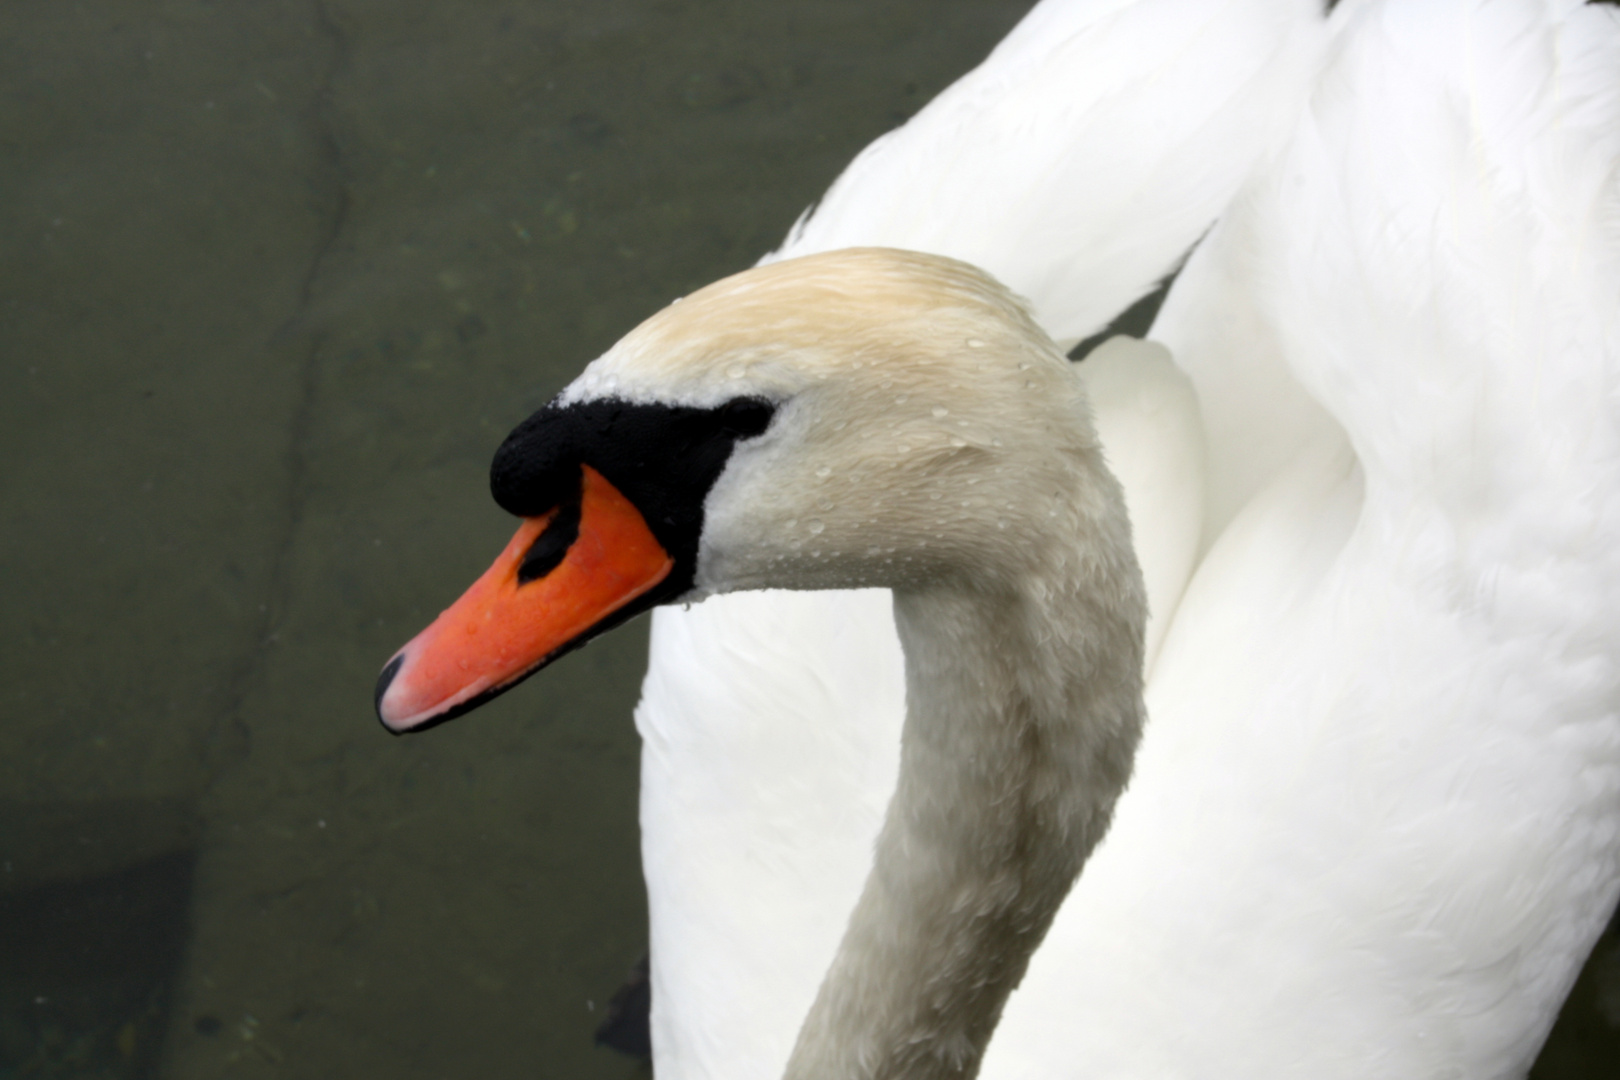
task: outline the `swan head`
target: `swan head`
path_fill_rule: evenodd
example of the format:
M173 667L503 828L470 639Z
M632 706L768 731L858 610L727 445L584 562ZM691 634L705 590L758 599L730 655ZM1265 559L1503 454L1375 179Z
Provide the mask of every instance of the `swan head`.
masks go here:
M392 731L418 730L467 711L595 635L655 605L743 589L888 587L907 592L950 583L982 590L1013 587L1049 562L1073 557L1075 539L1119 497L1092 428L1080 379L1018 299L982 271L951 259L884 249L853 249L770 264L724 279L657 312L595 361L553 401L518 427L496 453L490 480L496 501L524 522L498 561L456 604L390 660L377 686L378 715Z

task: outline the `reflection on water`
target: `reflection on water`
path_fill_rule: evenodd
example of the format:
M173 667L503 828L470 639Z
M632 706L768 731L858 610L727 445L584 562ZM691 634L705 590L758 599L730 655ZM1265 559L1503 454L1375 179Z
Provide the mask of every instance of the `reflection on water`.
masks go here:
M510 524L485 495L485 468L501 436L614 338L672 297L755 260L856 151L976 61L1028 5L989 0L757 3L740 0L549 0L548 4L385 0L167 0L154 4L17 0L0 11L0 313L0 494L6 510L0 641L0 1077L417 1077L634 1076L641 1067L590 1044L607 997L646 945L635 824L636 745L629 718L645 653L641 631L619 632L561 663L547 678L436 735L389 740L370 721L370 686L381 661L475 576L503 543ZM1595 1046L1615 1060L1614 963L1585 981L1543 1076L1606 1076Z
M51 1078L86 1077L134 1080L157 1076L166 1019L167 992L184 947L193 852L181 850L143 860L101 876L46 882L0 894L0 1076ZM75 844L80 837L62 836L64 843Z

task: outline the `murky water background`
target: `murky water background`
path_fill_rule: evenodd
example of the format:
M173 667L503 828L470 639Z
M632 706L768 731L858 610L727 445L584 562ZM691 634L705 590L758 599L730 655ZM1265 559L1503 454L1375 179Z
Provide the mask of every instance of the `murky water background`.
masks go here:
M976 62L1029 5L988 0L548 0L544 3L400 0L9 0L0 11L0 548L0 1077L304 1078L629 1077L644 1068L590 1044L606 998L646 945L636 831L637 745L630 719L645 656L644 628L619 631L468 719L419 738L388 739L371 716L370 689L381 662L485 567L511 530L486 493L487 461L502 435L624 331L674 296L756 261L856 151ZM1614 1076L1620 962L1587 976L1541 1076Z

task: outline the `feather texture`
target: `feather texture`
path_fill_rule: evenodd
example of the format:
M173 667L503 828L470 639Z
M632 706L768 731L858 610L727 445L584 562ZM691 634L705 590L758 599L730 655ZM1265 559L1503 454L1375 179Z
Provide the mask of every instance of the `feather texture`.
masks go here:
M1149 684L1150 727L1116 819L1005 1012L983 1076L1523 1076L1620 888L1620 673L1616 672L1620 505L1620 31L1614 10L1549 0L1346 1L1334 11L1326 53L1312 4L1046 2L977 70L855 161L781 254L876 243L934 251L983 265L1024 295L1056 338L1083 337L1153 284L1217 221L1178 280L1154 331L1191 382L1123 357L1095 380L1098 428L1123 480L1164 641ZM778 1075L859 892L895 772L905 688L886 593L731 595L655 616L652 665L641 709L644 853L651 899L656 1067L663 1078Z

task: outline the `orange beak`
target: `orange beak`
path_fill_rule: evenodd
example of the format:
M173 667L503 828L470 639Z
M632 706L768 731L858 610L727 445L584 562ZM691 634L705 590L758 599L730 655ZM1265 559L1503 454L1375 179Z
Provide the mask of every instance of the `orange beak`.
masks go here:
M581 641L618 611L665 580L675 561L661 546L634 505L594 469L583 465L577 536L553 567L526 581L523 567L536 543L566 510L559 508L537 518L527 518L492 566L449 608L391 659L379 680L376 704L381 722L395 734L421 728L458 715L511 686Z

